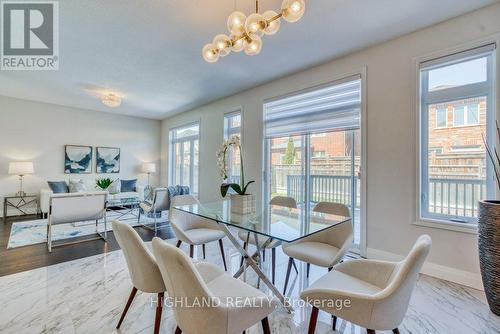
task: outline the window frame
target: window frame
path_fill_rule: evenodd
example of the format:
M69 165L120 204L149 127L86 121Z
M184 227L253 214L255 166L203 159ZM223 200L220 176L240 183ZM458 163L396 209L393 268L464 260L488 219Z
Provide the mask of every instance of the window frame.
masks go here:
M480 124L480 112L479 103L477 103L477 108L478 118L477 116L478 122L476 123L470 123L469 120L469 106L474 105L476 105L476 103L469 103L459 107L463 107L464 119L464 123L462 124L455 124L455 111L457 110L457 106L453 106L453 127L455 128L471 126L475 126Z
M224 140L228 140L232 135L239 133L240 137L241 148L243 149L243 108L240 107L228 112L224 113L223 120L224 125L223 128L223 136ZM226 125L229 119L233 117L240 115L240 127L232 127L230 128ZM228 180L231 182L235 182L231 179L233 175L232 151L229 152L228 162L229 166L228 165L229 175Z
M432 214L422 209L429 206L424 200L425 181L429 179L428 170L428 133L429 129L428 124L428 106L430 105L477 97L486 96L487 103L486 118L488 141L495 142L496 138L493 130L495 122L498 117L498 111L496 107L497 97L495 90L496 83L500 76L496 73L497 61L497 46L500 40L488 40L478 44L438 53L428 57L415 58L416 105L417 119L417 157L418 161L417 172L417 192L416 201L417 205L415 225L438 228L468 233L477 233L477 219L458 216L460 222L454 220L452 215L438 214ZM427 88L428 80L428 72L434 67L441 67L487 56L487 81L437 91L429 92ZM490 198L497 193L494 186L491 163L486 156L486 196ZM481 110L478 103L478 116Z
M191 193L196 196L199 194L200 188L199 165L200 157L200 142L201 126L200 121L193 121L195 122L186 123L182 125L170 128L169 131L168 143L169 151L168 174L168 184L171 186L175 186L176 163L176 158L174 146L176 144L181 143L181 151L183 151L184 143L189 142L191 146L190 153L190 168L189 175L190 183L189 185ZM194 184L193 180L194 176L194 155L195 157L194 142L198 139L198 175L197 186L198 192L194 192ZM199 134L180 138L173 138L174 133L183 129L192 127L197 125ZM181 168L180 175L182 181L183 176L183 171Z

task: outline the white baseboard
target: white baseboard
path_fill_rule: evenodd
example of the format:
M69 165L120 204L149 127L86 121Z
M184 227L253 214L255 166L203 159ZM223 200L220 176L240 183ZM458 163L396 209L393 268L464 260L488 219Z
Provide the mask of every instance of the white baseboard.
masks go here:
M426 261L423 266L421 273L434 277L460 284L480 290L484 292L481 276L480 274L461 270L454 268ZM398 261L404 258L404 256L372 248L367 248L367 257L373 259L378 259L392 261Z

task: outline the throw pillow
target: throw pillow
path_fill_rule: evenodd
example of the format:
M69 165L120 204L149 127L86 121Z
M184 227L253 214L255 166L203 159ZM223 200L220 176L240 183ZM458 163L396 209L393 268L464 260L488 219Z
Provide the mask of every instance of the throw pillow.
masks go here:
M112 182L112 183L108 188L109 193L112 194L116 194L121 192L121 184L120 179L117 179Z
M67 183L64 181L48 181L48 184L53 193L69 193L69 189Z
M72 193L77 193L86 191L86 187L82 179L79 180L69 180L69 192Z
M121 180L121 192L136 192L137 184L137 179L132 179L134 180Z

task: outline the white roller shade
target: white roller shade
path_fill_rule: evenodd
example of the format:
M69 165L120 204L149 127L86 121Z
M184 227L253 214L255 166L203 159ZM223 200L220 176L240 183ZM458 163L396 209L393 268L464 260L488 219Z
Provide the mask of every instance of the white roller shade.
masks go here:
M265 135L267 138L318 132L358 129L360 125L361 103L361 76L353 76L340 81L291 95L264 102Z

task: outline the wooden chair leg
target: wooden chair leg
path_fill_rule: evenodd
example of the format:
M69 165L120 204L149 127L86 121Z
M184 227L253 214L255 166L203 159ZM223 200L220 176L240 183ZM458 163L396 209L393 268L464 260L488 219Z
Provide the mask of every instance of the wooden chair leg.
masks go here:
M314 334L315 332L317 321L318 317L319 309L315 307L313 307L309 324L308 334Z
M162 292L160 293L158 293L158 298L156 312L154 330L154 334L158 334L160 331L160 326L162 313L162 309L164 297L164 293Z
M400 334L399 330L400 329L397 328L393 329L393 334Z
M194 245L190 245L190 257L193 258L194 258Z
M181 246L182 242L183 241L179 240L178 241L176 245L177 249L178 248Z
M310 263L307 263L307 278L309 278L310 268Z
M266 316L265 318L261 320L262 325L263 329L263 333L266 334L271 334L268 318Z
M224 266L225 270L226 271L227 271L227 267L225 257L224 248L222 239L220 239L219 242L220 249L221 253Z
M243 266L244 258L242 257L241 256L240 267ZM243 247L244 250L246 250L247 246L247 244L248 243L244 242Z
M334 332L336 328L337 318L335 315L332 315L332 328Z
M276 248L272 248L272 281L273 285L275 284L275 280L276 262Z
M290 257L289 259L287 271L286 275L284 288L283 293L285 296L290 274L293 261L293 258Z
M206 259L206 253L205 244L202 245L203 259Z
M181 334L182 332L182 330L178 327L176 327L175 334Z
M118 329L119 329L122 323L129 308L137 292L137 288L133 287L130 295L127 302L117 326L115 327Z
M367 329L367 334L376 334L375 330L369 329Z

